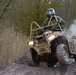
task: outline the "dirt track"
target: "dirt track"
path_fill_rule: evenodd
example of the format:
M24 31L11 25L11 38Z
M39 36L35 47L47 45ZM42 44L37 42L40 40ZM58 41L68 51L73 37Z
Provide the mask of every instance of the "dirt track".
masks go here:
M17 64L13 63L14 64L4 65L0 65L0 75L76 75L76 64L75 63L67 67L57 66L59 67L53 68L49 68L43 65L39 67L29 67L26 63L25 65L21 64Z

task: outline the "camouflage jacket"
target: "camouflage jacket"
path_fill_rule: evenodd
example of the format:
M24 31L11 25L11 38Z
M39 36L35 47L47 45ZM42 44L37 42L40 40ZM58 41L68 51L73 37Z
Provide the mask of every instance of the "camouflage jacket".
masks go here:
M51 22L52 24L55 23L58 21L59 24L63 27L65 26L65 22L61 17L57 16L56 16L54 17L52 17ZM43 26L47 26L50 19L51 18L46 18L42 25ZM58 19L57 20L57 21L56 21L55 17Z

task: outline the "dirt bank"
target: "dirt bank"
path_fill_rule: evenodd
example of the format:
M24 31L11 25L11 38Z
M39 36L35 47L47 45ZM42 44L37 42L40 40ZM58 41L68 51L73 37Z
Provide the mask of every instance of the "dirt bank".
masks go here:
M14 64L4 65L0 65L0 75L76 75L76 64L75 63L67 67L66 66L64 67L60 66L53 68L49 68L43 65L44 66L36 67L30 67L26 64L22 65L24 64L18 64L12 63Z

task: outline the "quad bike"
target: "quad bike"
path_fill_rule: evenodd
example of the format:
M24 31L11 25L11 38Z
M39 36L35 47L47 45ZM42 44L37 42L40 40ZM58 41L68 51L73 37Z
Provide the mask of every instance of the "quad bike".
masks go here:
M34 66L39 66L40 62L46 62L48 67L52 67L58 62L62 65L67 65L71 64L74 59L76 59L76 47L75 49L76 45L76 38L75 36L70 39L70 41L68 40L63 29L59 23L58 22L57 18L54 16L53 19L54 17L56 21L55 23L51 23L52 18L49 20L51 21L49 21L47 26L42 26L44 27L39 26L34 20L31 24L30 35L30 39L28 39L27 44L29 46L29 50L27 50L27 61L29 65ZM55 26L58 26L56 29Z

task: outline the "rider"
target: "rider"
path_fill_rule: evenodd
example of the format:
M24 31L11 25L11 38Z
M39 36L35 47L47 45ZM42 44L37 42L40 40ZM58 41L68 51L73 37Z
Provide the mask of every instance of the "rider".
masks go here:
M63 29L65 25L65 24L64 20L60 17L55 15L55 10L53 8L49 8L46 13L47 17L43 23L42 25L45 26L47 26L49 21L50 21L50 18L52 18L51 21L52 24L56 22L60 24ZM57 22L56 20L57 17ZM58 25L57 26L58 28Z

